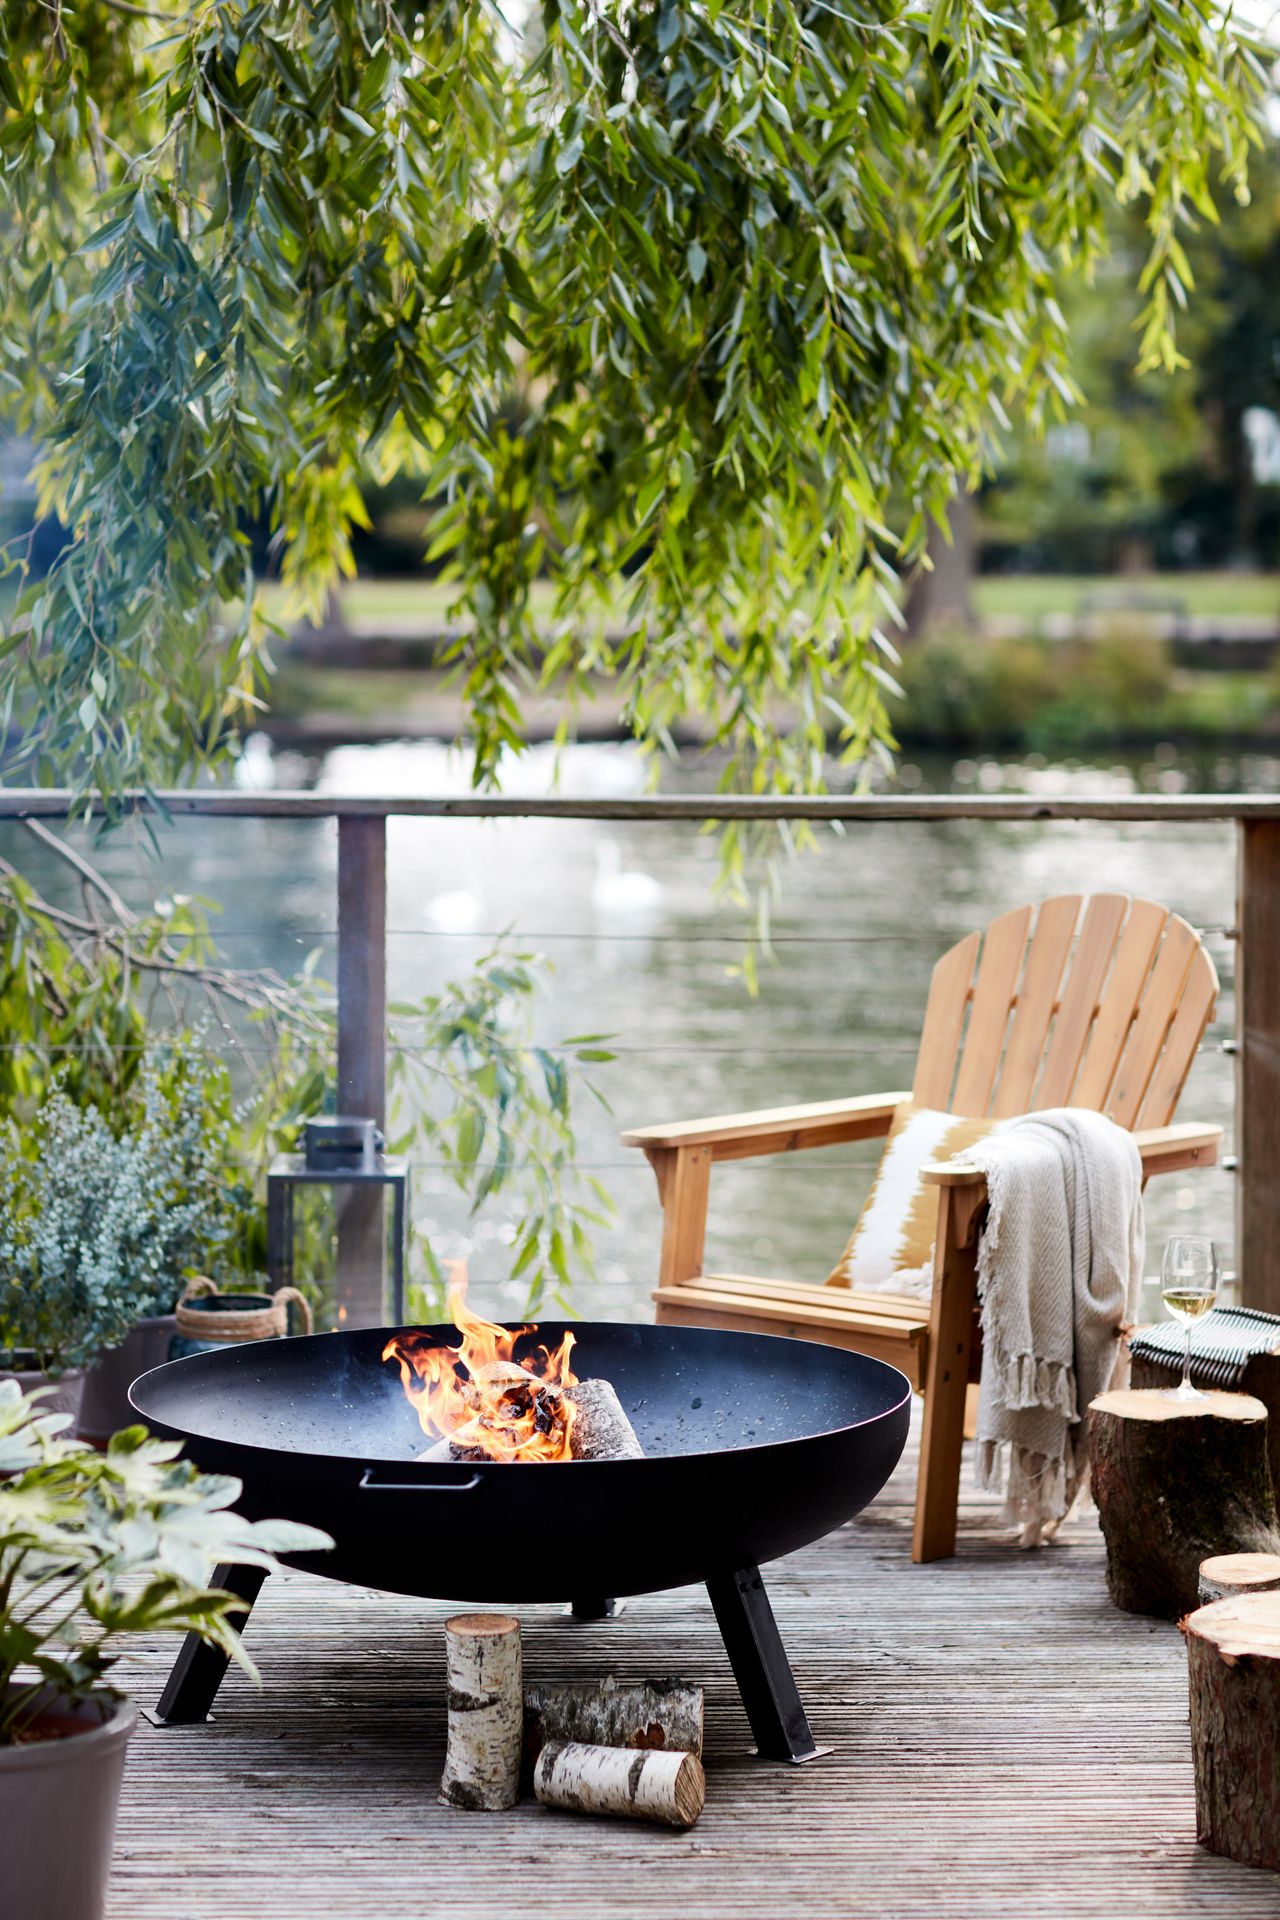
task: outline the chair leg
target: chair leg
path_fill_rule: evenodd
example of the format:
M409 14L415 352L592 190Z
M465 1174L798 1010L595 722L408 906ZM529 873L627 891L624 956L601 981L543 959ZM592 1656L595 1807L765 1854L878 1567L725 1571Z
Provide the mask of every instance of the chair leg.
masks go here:
M955 1551L960 1471L976 1299L976 1224L985 1193L952 1186L941 1190L925 1389L925 1409L917 1490L912 1558L917 1563L948 1557Z

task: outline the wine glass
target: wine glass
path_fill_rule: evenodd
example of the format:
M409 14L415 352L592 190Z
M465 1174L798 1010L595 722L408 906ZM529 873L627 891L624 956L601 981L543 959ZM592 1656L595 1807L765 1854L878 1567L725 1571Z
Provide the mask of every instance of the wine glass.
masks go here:
M1185 1329L1182 1380L1177 1388L1165 1390L1168 1397L1186 1401L1206 1397L1190 1383L1191 1326L1214 1306L1218 1294L1220 1274L1217 1250L1212 1239L1201 1236L1174 1236L1167 1242L1162 1265L1161 1291L1164 1304Z

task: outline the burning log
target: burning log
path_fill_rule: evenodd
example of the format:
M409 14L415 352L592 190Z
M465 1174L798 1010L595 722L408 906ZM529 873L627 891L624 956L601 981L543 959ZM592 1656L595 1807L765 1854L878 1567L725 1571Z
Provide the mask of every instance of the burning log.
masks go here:
M699 1759L689 1752L634 1751L577 1743L546 1744L534 1768L534 1796L544 1805L572 1811L643 1819L680 1828L690 1828L700 1816L705 1800L705 1776Z
M642 1459L643 1449L612 1385L604 1379L589 1379L565 1389L565 1398L574 1405L575 1413L570 1432L571 1457L576 1460Z
M502 1429L510 1412L525 1418L532 1404L534 1431L545 1434L564 1422L563 1402L573 1408L567 1457L576 1460L642 1459L643 1449L611 1383L600 1379L586 1380L563 1389L540 1384L521 1368L511 1367L499 1377L497 1368L490 1369L483 1386L500 1391L495 1413L484 1412L445 1435L417 1457L425 1463L483 1462L490 1459L514 1457L506 1450L485 1442L495 1428ZM555 1458L537 1451L535 1459Z
M624 1749L686 1752L701 1760L704 1728L703 1689L676 1679L657 1679L624 1686L611 1677L600 1685L578 1684L526 1687L524 1697L524 1733L526 1764L531 1768L546 1745L571 1743Z
M509 1616L475 1614L451 1617L445 1624L448 1725L446 1761L439 1796L444 1803L469 1810L503 1810L518 1800L523 1718L522 1658L519 1622Z
M398 1364L402 1386L432 1444L417 1458L426 1462L609 1460L644 1457L639 1442L611 1384L601 1379L579 1383L569 1363L576 1339L567 1331L553 1350L535 1342L537 1326L514 1329L480 1319L465 1306L465 1269L453 1277L449 1293L450 1312L462 1338L458 1347L442 1345L423 1332L394 1333L383 1348L382 1359Z

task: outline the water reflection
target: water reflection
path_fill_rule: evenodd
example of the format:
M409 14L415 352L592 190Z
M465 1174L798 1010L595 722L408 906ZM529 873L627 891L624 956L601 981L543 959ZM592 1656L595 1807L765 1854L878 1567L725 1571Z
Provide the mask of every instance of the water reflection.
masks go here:
M601 1281L580 1307L605 1317L647 1316L660 1239L656 1194L648 1165L616 1144L621 1126L904 1087L909 1083L930 968L947 945L1007 908L1057 892L1115 889L1157 897L1204 929L1224 986L1217 1018L1184 1093L1183 1117L1232 1123L1232 1066L1218 1045L1232 1024L1234 835L1230 826L995 822L869 823L822 836L822 853L796 867L775 921L778 965L765 969L754 1001L731 976L744 928L739 911L712 898L715 846L693 824L398 819L389 828L390 996L414 999L457 975L506 929L555 964L539 1020L545 1042L582 1030L616 1034L618 1062L600 1071L614 1114L581 1107L582 1156L616 1196L618 1223L601 1241ZM116 886L137 904L175 886L222 902L220 936L229 959L291 970L318 947L321 971L332 973L336 834L332 822L176 821L156 861L139 833L120 833L94 854ZM873 1145L729 1164L716 1170L707 1263L717 1268L821 1279L842 1248L871 1172ZM1142 762L1055 766L1038 759L945 763L914 759L901 770L906 788L1107 794L1153 791L1275 788L1280 764L1257 756L1192 765L1156 755ZM467 758L430 743L341 748L317 760L256 752L253 783L312 787L325 794L469 792ZM415 1212L443 1255L468 1255L475 1303L490 1313L518 1310L521 1290L506 1283L502 1222L475 1225L436 1169L416 1169ZM506 792L623 796L643 790L644 767L628 748L536 749L512 768ZM1175 1223L1214 1234L1229 1253L1234 1231L1232 1176L1218 1170L1156 1182L1149 1195L1149 1242L1157 1249ZM66 882L18 825L0 826L0 852L62 895ZM706 764L668 773L669 787L706 788Z

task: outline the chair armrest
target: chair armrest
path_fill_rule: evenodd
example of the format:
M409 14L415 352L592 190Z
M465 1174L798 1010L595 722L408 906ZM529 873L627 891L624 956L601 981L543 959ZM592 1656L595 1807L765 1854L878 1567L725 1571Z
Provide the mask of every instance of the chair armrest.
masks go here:
M1211 1166L1217 1162L1223 1131L1221 1126L1184 1122L1157 1128L1135 1130L1133 1135L1142 1159L1144 1178L1197 1166Z
M647 1153L708 1145L713 1161L767 1155L887 1135L897 1106L911 1097L907 1092L891 1093L715 1117L627 1131L622 1134L623 1144L641 1148Z
M1135 1130L1132 1136L1139 1150L1144 1178L1197 1166L1209 1166L1216 1162L1223 1129L1219 1126L1185 1122L1158 1128ZM985 1175L980 1168L962 1161L930 1163L921 1168L922 1183L943 1187L985 1186Z

